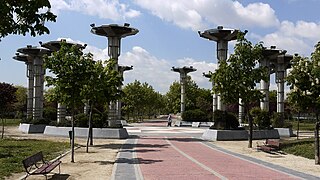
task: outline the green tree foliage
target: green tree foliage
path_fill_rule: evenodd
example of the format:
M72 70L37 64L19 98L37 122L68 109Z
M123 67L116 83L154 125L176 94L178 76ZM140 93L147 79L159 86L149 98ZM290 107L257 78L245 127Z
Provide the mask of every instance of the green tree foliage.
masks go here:
M221 98L224 103L227 104L237 103L241 97L244 108L244 110L247 114L249 122L249 142L248 147L252 148L252 118L249 112L249 103L260 99L263 97L262 93L258 90L256 88L257 83L262 79L266 80L267 76L266 69L258 67L258 61L262 56L263 45L260 43L254 45L249 41L245 38L243 33L239 33L236 45L235 44L234 52L227 61L221 61L219 67L212 75L212 79L215 83L217 85L212 88L214 92L221 95Z
M300 112L307 109L313 109L316 114L317 121L319 121L318 117L319 113L320 103L320 79L319 81L320 75L320 41L315 45L315 49L311 56L310 60L308 57L295 56L292 61L292 69L286 79L288 84L290 87L290 92L288 95L288 100L295 111Z
M22 119L20 118L22 118L24 113L26 112L27 104L27 88L22 86L15 86L15 87L17 90L15 94L16 96L16 100L17 100L14 104L14 108L16 112L16 118Z
M72 114L72 136L71 151L72 149L71 158L71 162L74 162L74 114L75 108L83 105L83 87L88 83L88 79L91 75L91 71L86 67L90 67L94 63L92 60L92 54L83 54L81 50L75 46L68 46L64 42L58 52L53 52L51 56L45 57L45 65L51 73L55 74L55 77L46 76L47 86L54 86L54 92L50 98L62 103L71 108Z
M192 80L190 76L188 76L186 86L186 110L192 110L199 109L208 115L208 119L212 119L212 98L210 90L201 88L199 88L197 84ZM181 94L181 87L180 83L175 81L176 82L173 82L169 89L169 90L166 94L167 103L166 104L168 113L176 113L180 112Z
M238 129L239 125L239 122L236 116L232 113L224 111L219 110L215 110L214 113L214 125L209 128L212 129L222 129L226 130L234 129Z
M4 121L4 117L7 113L12 111L13 105L16 101L16 95L17 87L16 89L13 85L6 83L2 82L4 83L0 83L0 118L2 121L2 131L1 138L3 138L4 134L4 126L5 122Z
M30 0L26 1L20 0L2 0L0 4L0 17L1 15L0 24L0 40L10 34L20 34L25 35L30 32L31 36L41 35L45 33L49 34L50 33L49 29L45 25L45 21L49 21L56 22L56 15L50 12L51 5L49 0Z
M269 129L271 125L270 116L269 117L269 112L264 110L261 110L260 107L254 107L256 108L252 108L250 111L251 116L253 117L253 121L256 126L258 126L259 129Z
M125 96L123 98L123 109L128 118L131 116L135 119L141 119L146 116L150 117L157 114L164 109L164 100L162 95L154 90L152 86L151 86L147 83L142 83L137 80L136 80L132 83L128 83L123 89L124 94L125 92Z

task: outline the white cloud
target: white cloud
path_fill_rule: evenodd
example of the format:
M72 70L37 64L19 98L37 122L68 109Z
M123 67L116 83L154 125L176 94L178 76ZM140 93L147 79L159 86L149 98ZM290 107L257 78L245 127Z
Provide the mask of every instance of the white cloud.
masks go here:
M268 4L260 3L252 3L245 6L238 1L226 0L188 0L190 1L182 0L169 1L157 0L135 0L136 4L150 11L154 15L166 21L171 22L182 28L190 28L194 30L198 30L213 24L216 25L221 25L235 27L270 27L277 26L279 23L274 11Z
M313 50L313 46L320 40L320 24L315 24L317 23L311 22L299 21L295 23L287 21L283 21L277 31L273 33L265 35L262 39L266 46L276 45L278 48L287 50L290 54L297 53L308 57Z
M119 2L119 0L50 0L50 1L52 8L51 7L52 12L57 13L61 11L74 11L83 13L88 15L95 16L102 18L114 20L122 20L128 18L132 18L136 17L140 15L140 12L136 10L132 9L130 9L128 5Z
M138 80L143 83L146 82L150 85L157 91L164 94L168 91L171 84L175 81L179 81L180 78L178 73L171 71L172 66L179 67L188 66L192 66L198 70L189 74L199 87L204 88L211 88L211 84L207 78L203 77L203 72L214 71L217 66L212 63L207 63L203 61L197 61L193 59L189 58L180 59L173 63L167 60L157 58L141 47L134 46L131 51L123 53L119 58L119 65L129 66L133 65L133 70L128 71L124 73L125 84L133 82L134 80ZM104 60L108 59L108 53L107 49L100 49L94 46L88 45L85 50L85 52L91 52L94 56L94 60Z

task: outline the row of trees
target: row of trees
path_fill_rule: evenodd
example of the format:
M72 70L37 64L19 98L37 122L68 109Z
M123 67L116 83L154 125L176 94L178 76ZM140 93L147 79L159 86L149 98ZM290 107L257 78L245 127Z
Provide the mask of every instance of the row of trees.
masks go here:
M169 91L165 95L159 94L161 93L155 91L152 86L147 83L142 83L136 79L134 82L128 84L123 88L124 96L122 99L123 105L122 109L124 114L126 115L127 119L142 119L147 117L150 118L153 116L161 114L177 113L180 112L181 86L179 82L173 82L170 86ZM199 110L208 115L207 119L209 120L212 119L212 98L210 90L199 88L189 75L186 85L186 110Z

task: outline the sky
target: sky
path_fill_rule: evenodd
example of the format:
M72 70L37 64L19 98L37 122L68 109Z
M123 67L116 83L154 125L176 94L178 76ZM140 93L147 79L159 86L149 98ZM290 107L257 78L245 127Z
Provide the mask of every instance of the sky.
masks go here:
M131 27L137 28L140 33L122 39L121 54L119 58L119 65L133 66L133 70L124 73L125 84L135 81L146 82L163 95L174 81L179 81L179 74L170 70L174 67L192 66L198 70L189 74L199 87L211 89L211 83L201 74L217 69L216 43L199 37L198 31L203 31L221 26L234 29L248 30L246 37L254 44L262 41L266 47L275 46L280 49L284 49L290 54L298 53L303 56L310 56L314 49L314 45L320 40L320 15L318 11L320 0L198 0L74 0L50 0L51 6L51 11L57 15L57 21L46 23L50 30L50 34L35 37L18 35L10 35L2 39L0 43L0 81L17 85L27 86L26 67L24 63L12 59L18 49L28 45L39 46L39 41L46 42L63 38L68 41L87 44L85 51L93 53L95 60L108 60L107 43L107 38L92 34L90 24L94 23L98 26L110 24L120 24L129 23ZM229 54L233 52L235 42L231 41L229 45ZM277 89L272 75L270 89Z

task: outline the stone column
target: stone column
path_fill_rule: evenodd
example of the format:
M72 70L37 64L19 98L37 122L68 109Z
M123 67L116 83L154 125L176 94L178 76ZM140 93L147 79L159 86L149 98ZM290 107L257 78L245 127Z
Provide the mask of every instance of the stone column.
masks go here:
M284 65L283 63L279 63L277 66L276 78L277 88L277 112L280 113L284 113L284 76L285 70Z
M27 118L29 119L33 117L33 102L34 86L34 77L33 66L33 62L31 61L29 61L25 64L27 64L27 72L28 82L28 86L27 103Z
M185 110L185 100L186 92L185 90L186 86L185 88L186 84L186 73L182 72L181 72L180 76L181 90L181 114L183 114Z
M33 118L36 119L42 119L42 111L41 107L43 107L42 102L42 95L43 97L42 91L43 93L42 85L43 77L41 77L42 75L42 68L43 62L41 58L37 56L34 59L34 87L33 106Z
M108 38L108 54L110 58L116 61L114 69L117 71L118 71L118 57L120 56L121 38L119 37L115 37L111 36L109 37ZM115 126L116 122L116 120L119 120L117 109L118 105L117 106L117 101L112 101L109 106L108 119L111 120L109 123L110 126Z
M269 111L269 80L267 81L261 80L260 83L260 90L264 96L264 97L260 102L260 106L261 110ZM269 68L268 69L268 79L270 76L269 70L270 62L268 59L262 59L260 62L260 66L263 67Z
M57 112L57 123L61 123L65 121L66 113L66 106L64 104L60 103L58 103Z
M244 114L244 109L243 105L242 100L243 99L239 98L239 118L238 116L239 120L240 125L241 125L244 119L243 120Z

